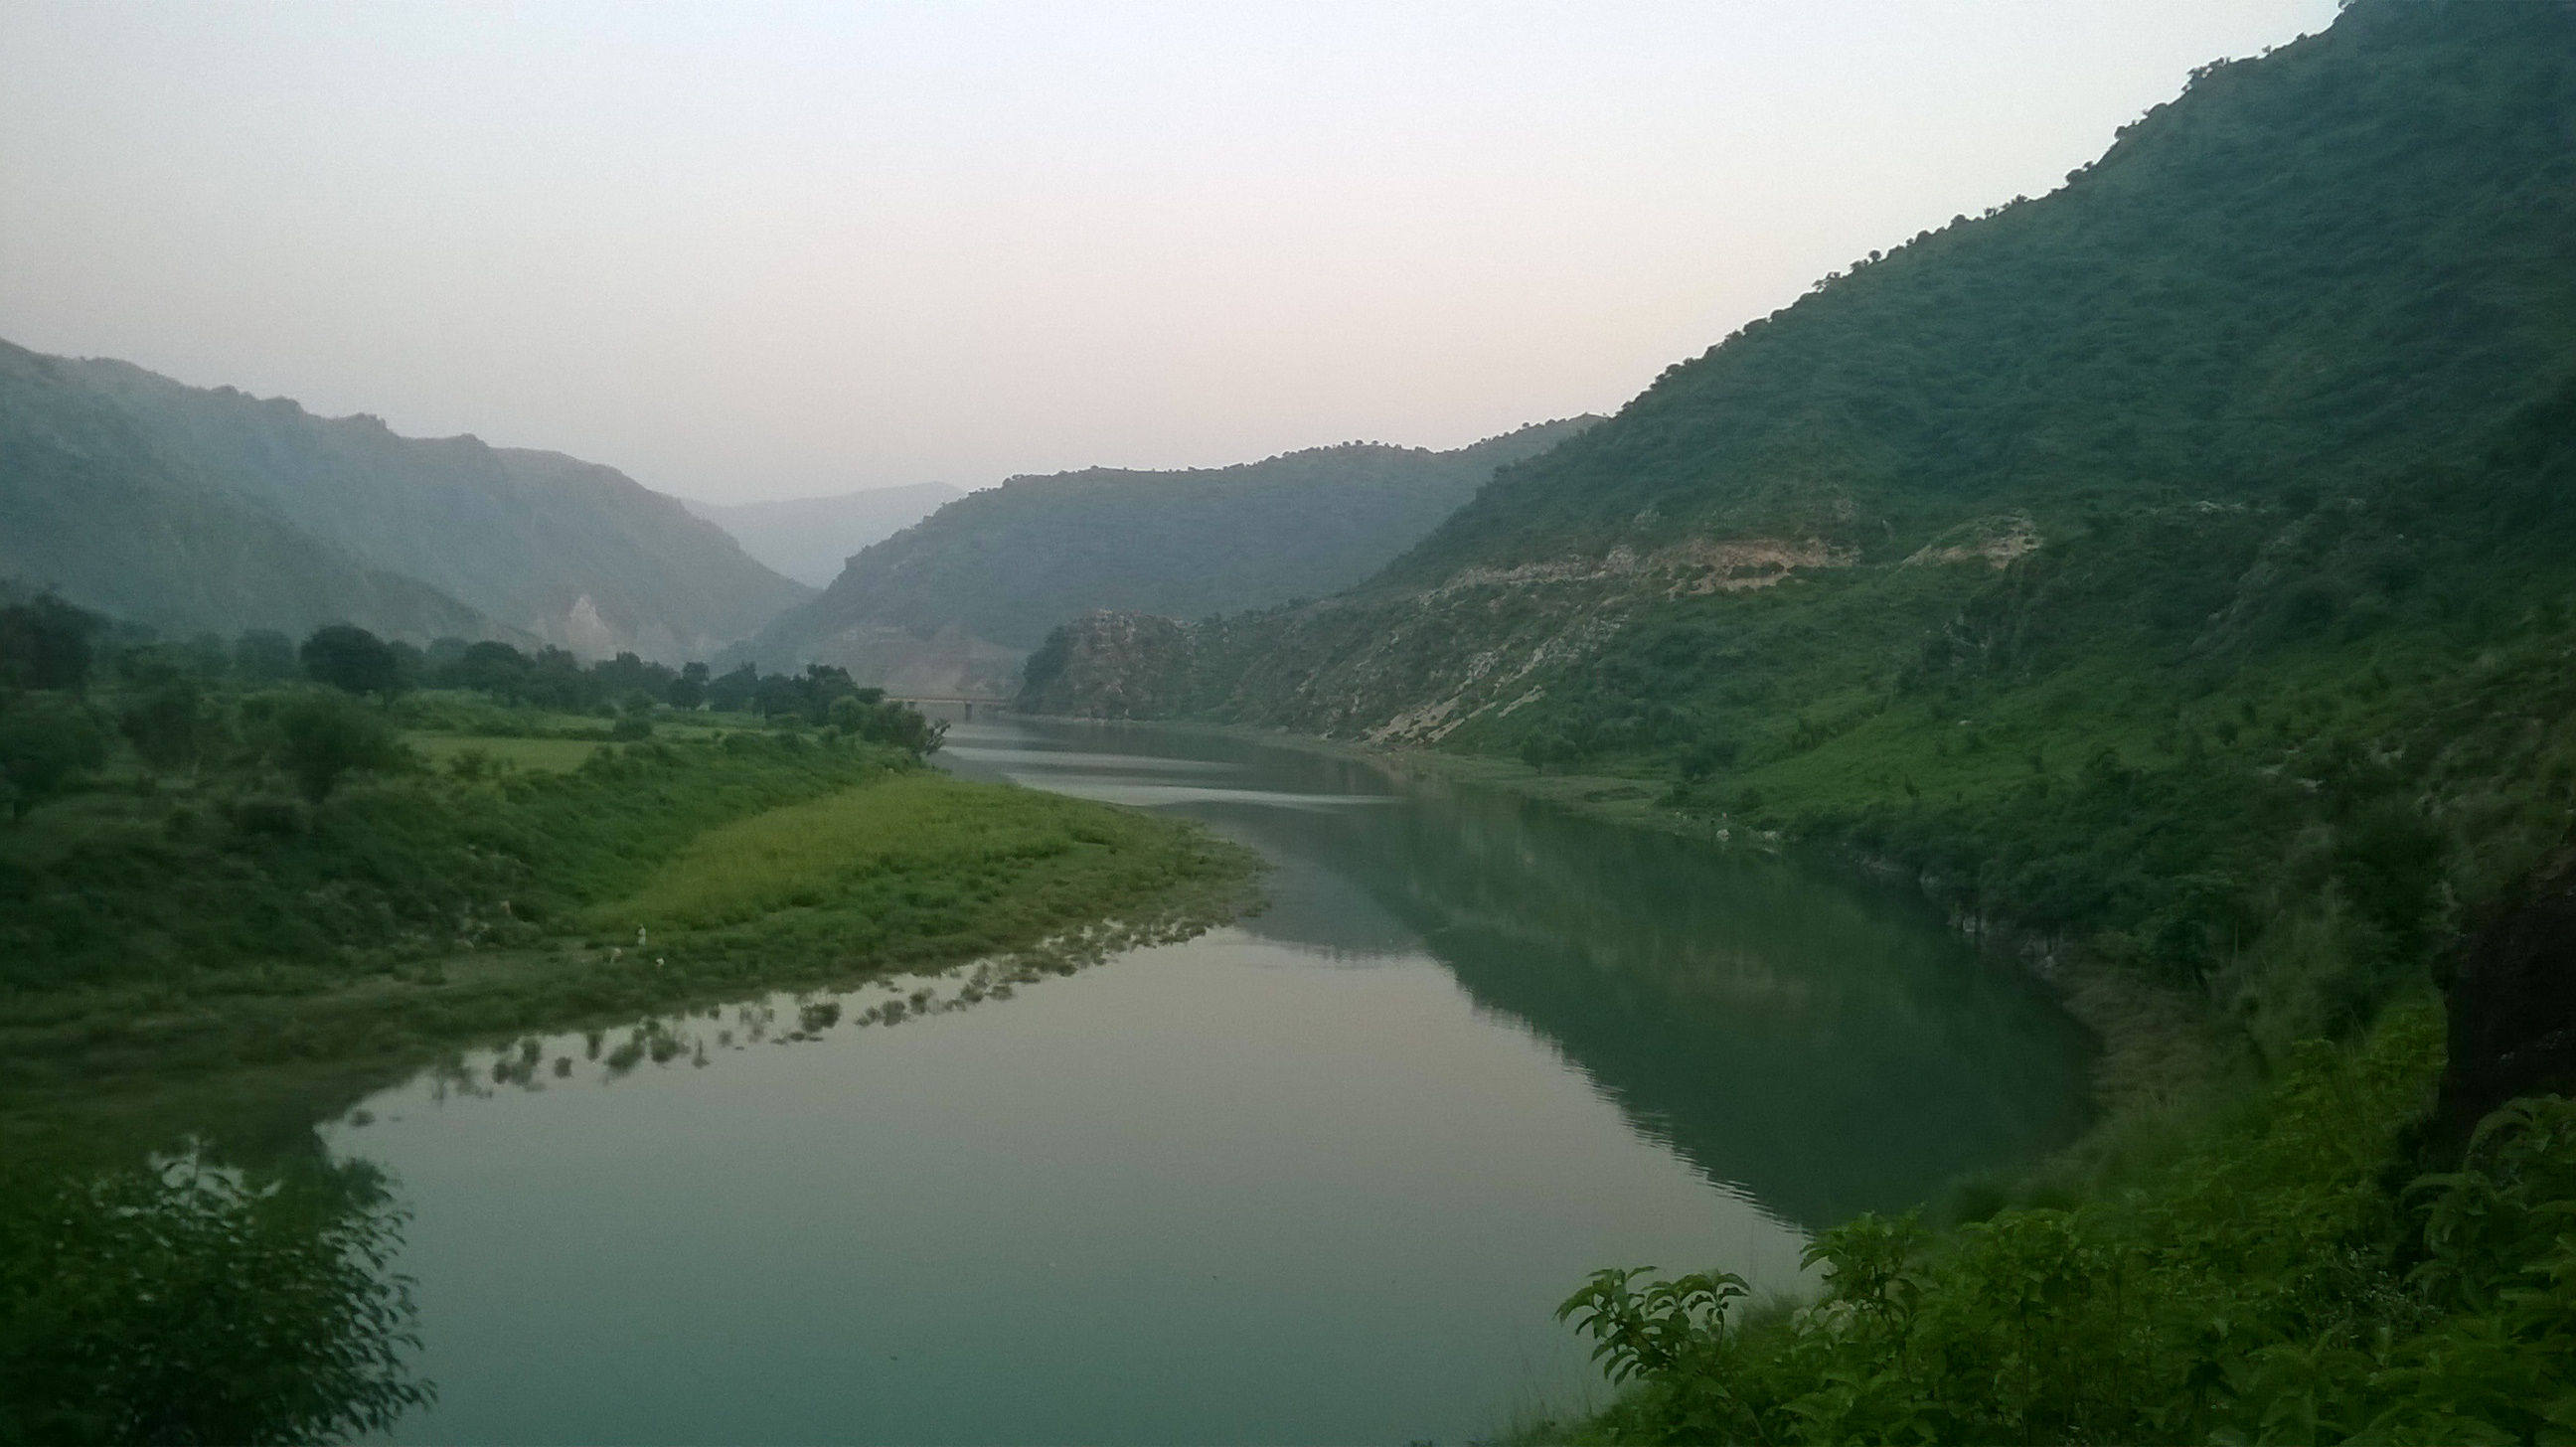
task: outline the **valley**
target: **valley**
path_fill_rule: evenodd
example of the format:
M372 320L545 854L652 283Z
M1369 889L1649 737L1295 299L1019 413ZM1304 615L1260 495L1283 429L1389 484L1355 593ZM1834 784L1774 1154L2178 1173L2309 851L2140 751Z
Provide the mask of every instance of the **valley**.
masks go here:
M884 364L885 408L794 377L757 447L690 446L692 496L751 498L772 478L1000 478L769 500L685 501L607 465L0 343L0 1441L2557 1442L2576 1421L2576 630L2576 5L2351 0L2318 33L2200 68L2058 184L1883 244L1658 375L1615 411L1450 412L1443 447L1348 441L1218 466L1075 466L1115 422L1062 377L1043 448L976 414L944 446L832 472L798 449L912 424L945 352ZM1007 287L959 310L961 337L1029 302ZM724 365L830 354L765 338Z

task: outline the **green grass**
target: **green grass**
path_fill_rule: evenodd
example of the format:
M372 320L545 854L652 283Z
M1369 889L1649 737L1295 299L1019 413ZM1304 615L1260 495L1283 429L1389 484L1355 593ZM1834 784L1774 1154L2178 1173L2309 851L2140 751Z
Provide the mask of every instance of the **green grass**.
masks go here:
M590 911L596 922L686 930L732 925L790 908L814 908L887 891L918 891L935 881L974 892L1083 847L1114 848L1132 820L1108 819L1070 799L995 786L966 785L940 776L913 774L769 812L708 831L656 872L636 894Z
M411 731L403 736L405 743L423 755L435 767L448 768L461 756L478 755L495 765L532 772L564 773L578 768L602 745L597 741L555 738L458 735Z
M920 774L897 776L815 801L757 815L703 834L628 894L585 912L595 942L629 946L647 938L658 968L712 980L746 980L786 958L829 976L900 965L909 968L1039 948L1073 930L1076 953L1193 931L1249 904L1247 853L1172 821L1009 786Z

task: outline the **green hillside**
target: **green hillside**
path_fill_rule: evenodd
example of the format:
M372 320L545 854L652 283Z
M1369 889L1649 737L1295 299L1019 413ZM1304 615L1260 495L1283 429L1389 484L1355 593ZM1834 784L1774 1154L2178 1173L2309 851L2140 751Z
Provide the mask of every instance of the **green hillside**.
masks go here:
M1820 1306L1728 1311L1734 1278L1603 1272L1564 1309L1631 1391L1602 1416L1535 1428L1545 1441L2557 1441L2576 1418L2576 1242L2563 1233L2576 1176L2576 1113L2576 1080L2576 64L2576 6L2360 0L2325 34L2201 74L2060 190L1896 245L1668 373L1614 418L1502 477L1401 560L1337 598L1198 622L1133 613L1076 620L1031 657L1021 704L1043 712L1210 718L1516 759L1560 780L1567 795L1653 794L1666 823L1725 842L1858 863L1945 906L1958 928L2049 980L2103 1039L2108 1125L2033 1180L1968 1187L1924 1221L1865 1217L1819 1238Z
M1023 703L1045 711L1203 717L1523 758L1545 769L1646 776L1712 830L1839 844L1918 878L1972 925L2048 961L2086 951L2226 1003L2273 1040L2354 1024L2421 970L2431 940L2554 848L2566 826L2576 690L2565 665L2576 564L2576 16L2564 4L2353 6L2327 34L2202 74L2058 192L1907 242L1669 372L1613 419L1513 470L1370 583L1324 602L1195 623L1126 615L1064 628L1031 661ZM2320 910L2356 936L2294 968L2269 958Z
M1589 418L1541 424L1448 452L1356 443L1300 451L1234 467L1166 472L1105 469L1015 479L950 503L921 523L859 553L823 595L762 631L751 652L770 667L825 660L902 691L1008 690L1023 655L1059 623L1095 608L1195 617L1326 594L1360 581L1418 540L1489 481L1498 468L1539 453L1590 424Z
M369 417L319 419L290 401L185 386L120 362L51 358L0 343L0 518L0 575L56 585L73 600L175 632L272 628L294 633L343 619L416 640L445 635L529 639L600 656L627 649L674 662L744 637L807 592L751 560L721 531L612 469L551 453L491 448L473 438L406 439Z

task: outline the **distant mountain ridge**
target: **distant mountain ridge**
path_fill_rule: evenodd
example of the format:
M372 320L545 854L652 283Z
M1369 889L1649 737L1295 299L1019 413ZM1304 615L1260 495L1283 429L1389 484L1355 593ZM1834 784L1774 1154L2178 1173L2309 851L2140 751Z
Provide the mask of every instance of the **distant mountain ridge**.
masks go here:
M1587 417L1541 423L1445 453L1366 442L1307 449L1233 467L1159 472L1101 468L1021 478L954 500L926 520L860 552L822 595L775 620L742 652L773 668L816 660L851 667L855 676L906 692L1004 695L1016 687L1020 659L1057 625L1092 609L1125 609L1193 617L1326 594L1359 581L1410 546L1510 465L1546 450L1596 421Z
M404 439L373 417L317 418L292 401L187 386L119 361L55 358L0 342L0 574L59 587L70 600L174 632L270 627L292 632L344 620L396 637L468 636L554 644L591 657L629 650L666 662L708 656L808 596L806 589L755 562L724 532L612 468L549 452L489 447L477 438Z
M724 504L681 498L682 504L694 515L718 524L758 561L789 578L817 589L830 585L855 553L923 519L940 507L966 494L958 487L932 482L811 497Z

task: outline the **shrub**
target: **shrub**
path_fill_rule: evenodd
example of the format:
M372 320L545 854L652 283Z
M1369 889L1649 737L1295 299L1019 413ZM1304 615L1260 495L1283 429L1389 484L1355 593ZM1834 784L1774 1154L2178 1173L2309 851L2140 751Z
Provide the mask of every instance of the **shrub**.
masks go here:
M317 629L302 645L298 655L308 677L348 693L390 695L399 689L401 666L393 649L371 632L353 625L340 624Z
M0 1441L290 1442L340 1440L380 1432L433 1393L405 1367L405 1352L418 1346L409 1280L387 1269L402 1223L371 1176L353 1172L253 1189L235 1174L186 1161L51 1179L15 1170L0 1197Z
M345 697L319 695L296 700L279 710L274 718L281 740L281 758L308 799L319 804L350 771L394 771L409 764L411 757L383 716Z
M63 790L80 775L100 769L107 759L107 738L87 707L66 695L30 693L11 702L0 713L0 795L4 795L13 819L23 818L28 809Z

